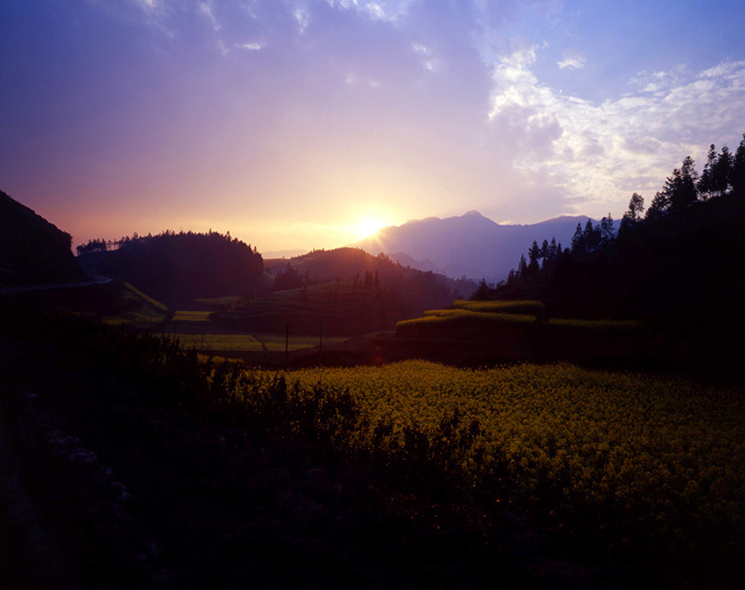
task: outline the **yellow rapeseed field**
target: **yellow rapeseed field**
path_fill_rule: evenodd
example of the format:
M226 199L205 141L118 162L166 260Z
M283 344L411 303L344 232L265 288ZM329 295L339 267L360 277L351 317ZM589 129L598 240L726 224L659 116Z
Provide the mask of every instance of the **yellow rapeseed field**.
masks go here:
M745 401L740 390L701 385L688 379L586 370L565 363L547 366L525 365L479 370L460 369L423 361L411 361L379 367L309 369L286 374L288 388L297 397L349 394L365 418L340 441L350 449L406 451L407 433L415 431L431 439L428 447L433 455L447 447L456 454L458 472L468 485L477 486L503 481L527 502L541 503L548 495L558 508L587 510L599 518L598 527L611 526L617 519L639 519L656 534L692 544L692 529L724 526L729 532L740 531L745 509ZM252 381L270 384L270 373L251 372ZM443 430L443 423L457 414L457 430ZM450 448L437 437L452 437Z

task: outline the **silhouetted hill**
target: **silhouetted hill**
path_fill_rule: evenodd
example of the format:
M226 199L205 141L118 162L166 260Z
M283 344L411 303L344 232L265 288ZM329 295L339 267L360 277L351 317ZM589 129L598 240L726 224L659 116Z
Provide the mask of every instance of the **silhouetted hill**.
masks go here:
M314 283L339 282L353 282L364 283L368 272L372 281L377 273L380 287L391 288L398 284L411 283L433 282L438 285L437 291L447 292L448 299L456 290L461 297L468 297L476 286L472 281L456 280L437 272L434 267L421 270L401 261L397 261L384 254L372 255L360 248L345 247L332 250L318 250L287 260L276 260L266 264L267 274L274 275L283 272L289 266L304 280Z
M583 224L589 219L585 216L570 217L565 216L530 225L500 225L475 211L470 211L462 216L443 219L432 217L420 220L412 220L400 226L389 226L378 231L376 235L357 242L357 246L373 254L387 253L395 259L401 255L392 253L404 253L414 261L424 261L422 268L430 268L433 264L449 277L487 278L496 281L506 278L509 270L517 265L520 257L535 239L540 243L553 237L567 247L578 223ZM414 262L411 267L420 268L419 262Z
M29 208L16 201L0 190L0 287L62 282L80 279L83 275L71 251L71 236L62 231Z
M288 260L277 260L267 265L267 273L274 282L276 293L246 302L232 309L215 315L215 320L255 331L283 331L288 324L293 333L318 333L320 322L324 324L324 334L351 335L393 328L398 320L418 315L425 309L451 304L454 299L468 296L475 288L473 281L456 281L444 276L405 267L392 261L385 255L373 256L360 249L341 248L329 251L321 250Z
M263 261L260 253L254 248L237 239L214 232L206 234L187 232L174 233L168 231L155 236L127 238L113 245L118 249L105 251L93 251L79 257L84 263L93 265L96 271L107 276L128 281L149 295L168 304L189 302L197 298L210 298L231 295L251 296L263 292ZM101 240L102 247L108 246Z

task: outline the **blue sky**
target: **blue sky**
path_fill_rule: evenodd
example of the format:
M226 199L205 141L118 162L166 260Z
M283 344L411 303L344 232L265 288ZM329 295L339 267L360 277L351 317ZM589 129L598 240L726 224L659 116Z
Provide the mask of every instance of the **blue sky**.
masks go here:
M530 223L565 214L621 217L633 192L640 192L649 203L667 175L689 154L702 166L709 143L736 148L745 129L745 5L742 0L654 2L645 1L319 0L4 0L0 5L0 188L72 234L75 242L168 230L227 231L264 251L336 247L357 240L356 228L370 217L394 225L413 218L459 215L474 208L498 222Z

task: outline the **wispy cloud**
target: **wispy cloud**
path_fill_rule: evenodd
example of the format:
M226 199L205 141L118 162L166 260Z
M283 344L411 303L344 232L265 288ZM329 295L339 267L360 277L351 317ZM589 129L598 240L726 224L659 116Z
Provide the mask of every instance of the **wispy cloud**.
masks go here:
M212 6L208 3L200 2L198 6L199 11L207 20L211 25L214 31L218 32L222 28L220 23L216 18L213 12Z
M138 4L147 10L155 10L158 6L159 3L155 0L136 0Z
M253 51L258 51L264 48L266 44L259 42L251 42L247 43L237 44L234 46L239 49L243 49Z
M585 56L576 50L572 49L567 49L563 52L562 59L558 63L559 69L583 69L586 65L587 60Z

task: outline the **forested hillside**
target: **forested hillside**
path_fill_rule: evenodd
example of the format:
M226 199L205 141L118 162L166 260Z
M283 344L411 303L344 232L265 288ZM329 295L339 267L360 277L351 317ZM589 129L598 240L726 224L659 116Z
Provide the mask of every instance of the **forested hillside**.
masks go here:
M104 275L125 280L155 298L166 303L187 302L199 297L217 297L227 295L248 296L263 292L263 259L256 249L235 238L215 232L205 234L189 232L177 233L166 231L155 236L125 238L112 244L98 239L78 248L81 262Z
M217 314L214 319L247 329L263 331L283 331L289 323L291 330L317 334L322 321L328 333L340 335L358 334L395 327L396 321L421 313L424 309L451 304L456 299L469 295L476 286L472 281L464 280L458 281L430 272L424 272L401 266L383 255L373 256L359 249L341 248L328 251L322 250L289 260L276 261L267 265L267 273L274 293L264 298L244 302L236 308Z

